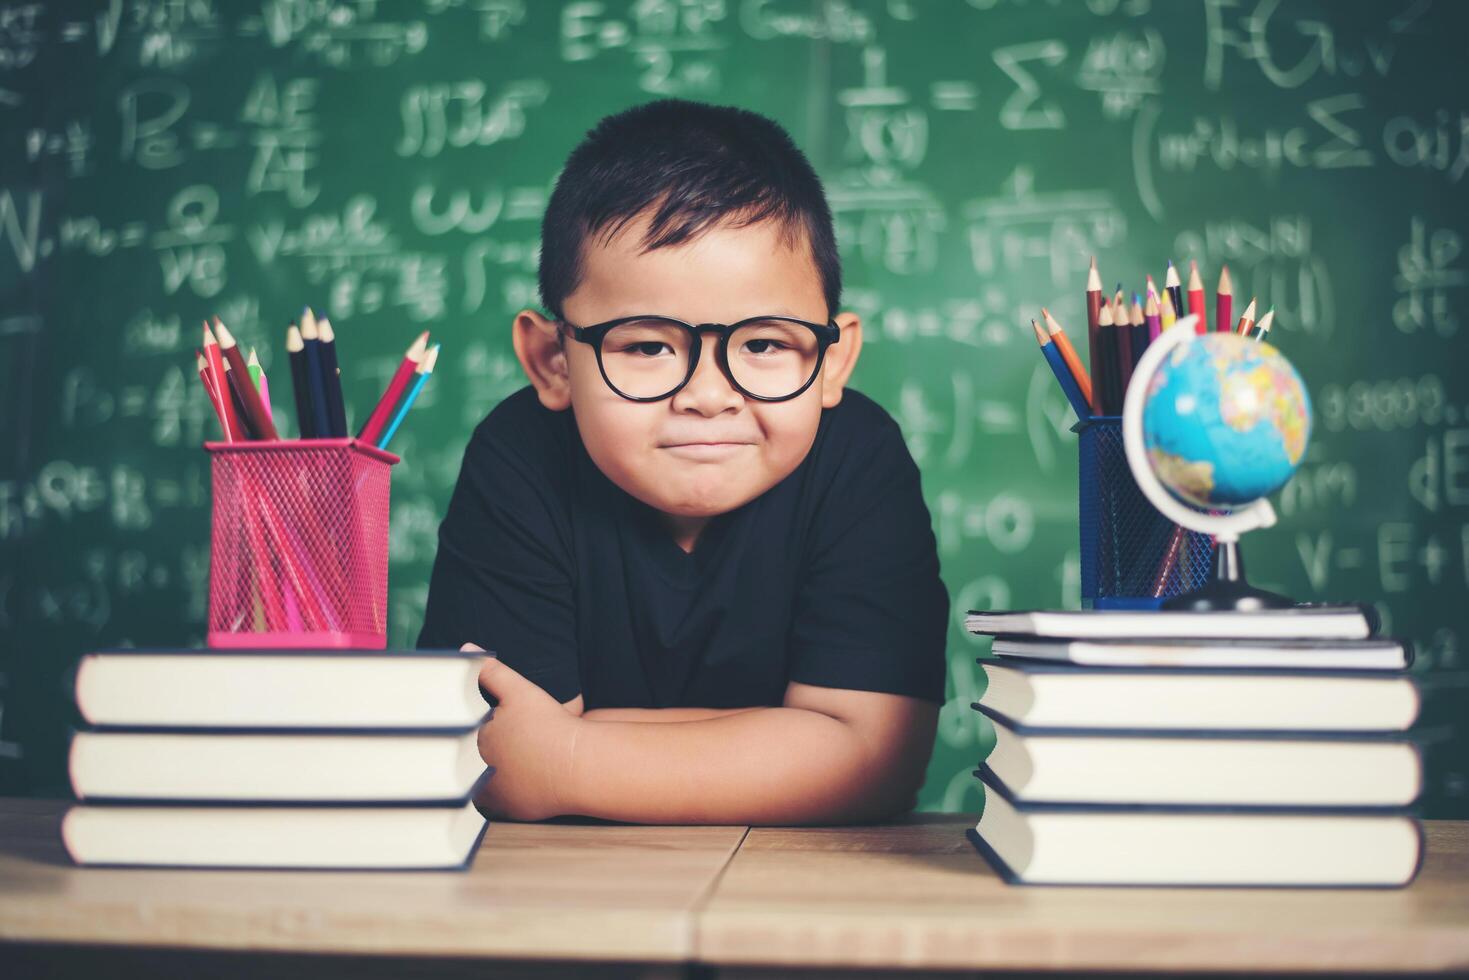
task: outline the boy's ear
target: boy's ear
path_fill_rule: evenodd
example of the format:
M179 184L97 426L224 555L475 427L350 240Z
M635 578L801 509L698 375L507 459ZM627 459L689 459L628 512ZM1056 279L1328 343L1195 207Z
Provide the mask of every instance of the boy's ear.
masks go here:
M849 312L841 312L834 319L840 330L840 341L827 348L819 382L821 388L823 408L832 408L839 404L843 390L857 362L862 345L861 321L857 314Z
M517 357L531 384L536 388L540 402L551 411L561 411L569 407L571 400L569 372L563 341L557 323L536 311L527 309L520 312L514 319L512 330L513 346Z

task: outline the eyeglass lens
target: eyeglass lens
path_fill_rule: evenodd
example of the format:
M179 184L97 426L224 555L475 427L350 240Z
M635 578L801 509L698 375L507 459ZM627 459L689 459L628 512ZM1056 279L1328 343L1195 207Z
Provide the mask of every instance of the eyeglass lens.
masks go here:
M620 392L634 398L660 398L679 386L687 376L694 338L691 332L677 323L648 319L620 324L607 331L602 343L602 365L609 382ZM814 332L802 324L776 320L761 320L742 325L730 335L728 346L728 370L737 384L751 394L762 398L781 398L800 390L815 374L820 345Z

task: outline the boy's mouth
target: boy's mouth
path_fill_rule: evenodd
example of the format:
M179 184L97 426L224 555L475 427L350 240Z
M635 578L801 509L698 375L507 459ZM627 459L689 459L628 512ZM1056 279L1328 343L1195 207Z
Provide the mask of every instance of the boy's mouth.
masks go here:
M708 461L715 461L733 456L742 448L751 444L740 442L712 442L702 441L671 444L661 447L676 456L693 460Z

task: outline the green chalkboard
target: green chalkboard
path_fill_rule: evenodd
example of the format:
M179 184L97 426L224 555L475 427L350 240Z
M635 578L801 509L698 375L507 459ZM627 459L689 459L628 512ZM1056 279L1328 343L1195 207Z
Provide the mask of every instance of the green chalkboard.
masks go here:
M216 313L282 373L282 326L306 302L330 314L339 334L347 398L360 418L414 332L427 328L445 345L439 373L395 446L406 458L393 477L389 642L410 644L420 624L436 533L472 425L524 380L509 345L509 317L534 302L538 220L564 155L603 114L665 94L736 104L773 116L789 129L823 176L838 223L850 307L865 317L867 344L853 382L895 414L922 469L952 603L950 694L922 805L952 809L978 805L971 771L986 738L972 710L983 645L958 627L965 608L1077 605L1076 447L1065 405L1036 351L1027 323L1043 304L1077 332L1086 260L1096 253L1109 286L1195 258L1210 282L1228 262L1239 294L1276 308L1275 339L1308 381L1317 422L1306 465L1277 501L1281 524L1244 542L1253 579L1301 598L1375 600L1391 631L1414 639L1427 692L1428 815L1469 815L1469 736L1463 727L1469 630L1469 255L1469 104L1461 62L1469 5L1423 0L1294 3L1274 0L825 0L422 0L418 2L94 2L7 5L0 21L0 793L64 794L65 667L78 652L101 645L201 643L207 591L210 414L192 369L198 321Z

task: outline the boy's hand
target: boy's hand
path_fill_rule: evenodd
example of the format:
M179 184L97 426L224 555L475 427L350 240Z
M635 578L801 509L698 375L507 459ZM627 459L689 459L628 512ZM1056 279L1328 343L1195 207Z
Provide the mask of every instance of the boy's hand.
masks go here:
M487 659L479 675L479 683L495 704L490 720L479 728L478 747L483 761L496 769L474 802L493 819L538 820L566 813L563 801L582 720L533 683L497 659ZM460 649L481 651L475 644L466 644Z

